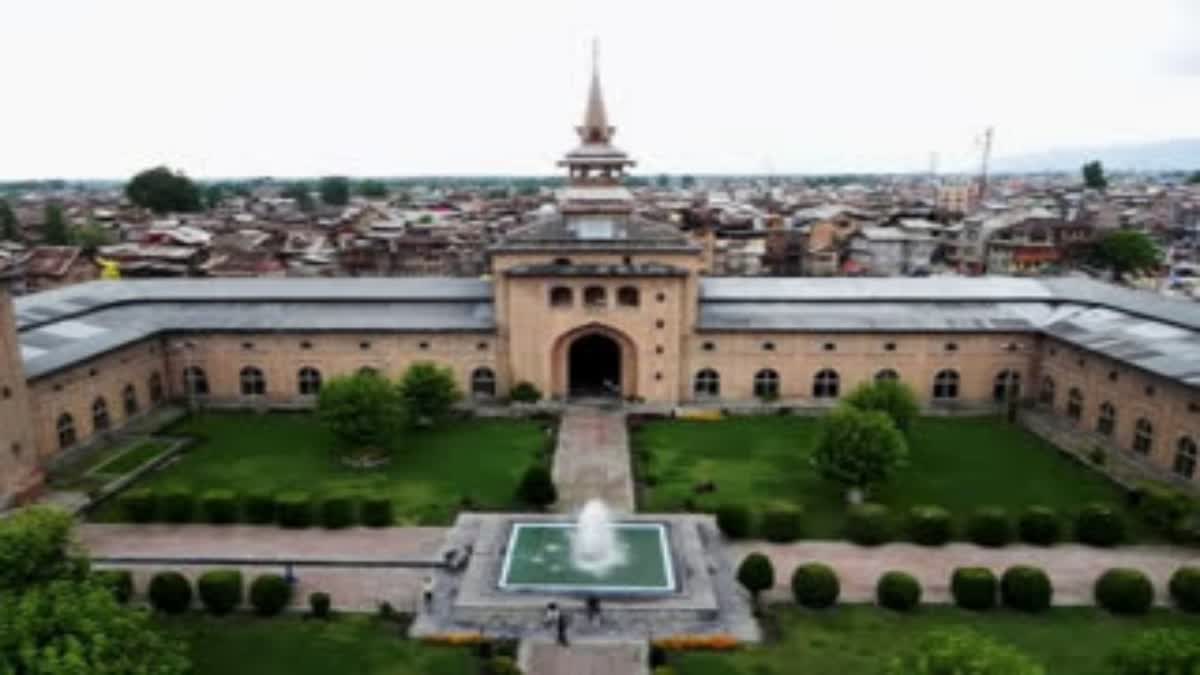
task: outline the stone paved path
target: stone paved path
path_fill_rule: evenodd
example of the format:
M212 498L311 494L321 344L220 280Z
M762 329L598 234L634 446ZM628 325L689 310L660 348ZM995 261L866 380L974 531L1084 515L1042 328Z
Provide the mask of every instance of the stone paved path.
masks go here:
M559 495L557 510L567 512L578 510L588 499L601 498L612 508L631 514L635 507L627 429L623 411L584 406L571 406L564 413L560 425L553 469L553 476Z
M962 566L986 566L999 574L1010 565L1029 564L1045 568L1054 586L1054 605L1093 605L1093 583L1109 567L1134 567L1149 575L1156 587L1156 601L1167 602L1167 585L1170 575L1181 565L1200 565L1200 551L1161 546L1135 546L1105 549L1069 544L1046 548L1016 545L993 549L962 543L951 544L943 547L926 547L900 543L874 547L862 547L842 542L803 542L779 545L760 542L734 543L730 556L739 561L752 551L761 551L771 558L776 571L776 587L766 596L771 600L790 601L790 580L792 572L799 564L812 561L827 563L836 570L841 580L841 600L849 602L873 602L875 585L880 575L889 570L903 570L916 576L923 585L923 601L941 603L950 602L949 582L953 569Z
M384 560L427 561L436 559L447 529L415 527L373 529L369 528L287 530L272 527L187 525L181 526L84 524L78 527L80 542L92 557L151 557L174 558L197 557L239 559L312 559L372 561ZM313 568L300 566L293 569L298 582L294 595L294 606L306 607L308 594L315 591L330 592L335 607L347 611L374 611L383 600L402 611L414 611L426 571L421 569L332 567ZM134 572L135 588L142 593L152 574L166 569L179 570L194 578L214 565L151 564L118 565ZM249 580L261 573L283 573L283 566L255 566L215 565L219 567L238 567Z
M646 644L642 642L572 642L569 647L562 647L552 642L526 640L521 644L520 663L521 670L528 675L644 675L648 670L648 658Z

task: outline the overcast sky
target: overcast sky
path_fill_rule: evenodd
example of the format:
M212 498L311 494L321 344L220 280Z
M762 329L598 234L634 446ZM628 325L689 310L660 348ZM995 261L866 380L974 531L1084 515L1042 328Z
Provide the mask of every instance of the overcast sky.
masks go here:
M1200 0L878 0L676 1L357 0L4 0L0 7L0 177L125 177L149 165L165 163L199 177L265 175L545 174L574 142L573 128L582 114L590 66L590 39L599 37L604 88L617 143L639 160L639 172L789 172L926 170L935 151L943 170L975 165L981 129L995 125L997 154L1010 155L1062 146L1105 144L1200 136Z

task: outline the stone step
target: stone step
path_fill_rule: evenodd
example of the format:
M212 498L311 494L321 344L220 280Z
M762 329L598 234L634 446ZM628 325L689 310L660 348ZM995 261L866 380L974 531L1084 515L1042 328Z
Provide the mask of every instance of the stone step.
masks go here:
M641 641L598 641L580 640L563 647L552 641L540 639L523 640L519 650L519 664L525 675L648 675L648 644Z

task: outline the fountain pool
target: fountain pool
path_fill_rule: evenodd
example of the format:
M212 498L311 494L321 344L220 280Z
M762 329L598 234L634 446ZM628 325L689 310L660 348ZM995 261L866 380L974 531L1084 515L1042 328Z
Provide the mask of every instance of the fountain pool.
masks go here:
M631 595L666 594L676 591L666 526L660 523L630 522L603 523L604 529L592 529L582 517L580 522L519 522L513 523L499 581L500 590L520 591L562 592L601 595Z

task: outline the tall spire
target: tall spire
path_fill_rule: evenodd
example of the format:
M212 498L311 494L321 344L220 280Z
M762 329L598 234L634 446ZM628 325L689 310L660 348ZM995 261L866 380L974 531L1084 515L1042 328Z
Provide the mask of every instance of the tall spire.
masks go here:
M600 83L598 60L598 40L593 39L592 70L592 76L583 126L578 129L581 139L586 143L608 143L615 128L609 126Z

